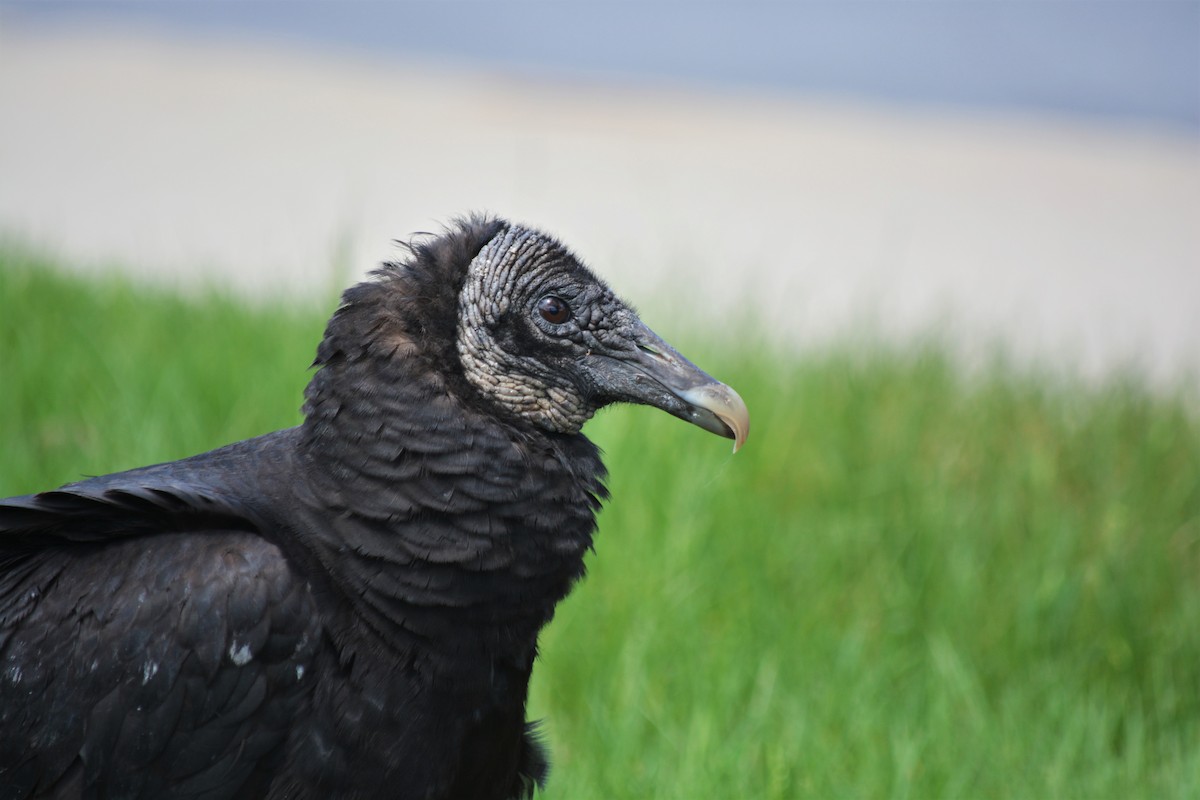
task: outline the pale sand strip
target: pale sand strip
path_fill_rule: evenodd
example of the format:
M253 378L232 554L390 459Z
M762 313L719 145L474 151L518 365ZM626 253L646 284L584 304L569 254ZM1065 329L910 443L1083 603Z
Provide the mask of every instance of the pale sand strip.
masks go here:
M1200 369L1200 138L1032 119L982 119L870 109L765 96L703 94L675 89L638 90L490 77L481 73L297 52L257 45L187 41L157 35L22 28L0 23L0 228L84 266L112 263L156 280L221 282L262 297L324 293L356 272L396 253L388 242L472 209L487 209L555 231L656 320L695 319L748 307L791 341L810 342L872 318L885 333L906 333L948 318L966 341L999 336L1020 356L1048 358L1090 372L1136 357L1156 376Z

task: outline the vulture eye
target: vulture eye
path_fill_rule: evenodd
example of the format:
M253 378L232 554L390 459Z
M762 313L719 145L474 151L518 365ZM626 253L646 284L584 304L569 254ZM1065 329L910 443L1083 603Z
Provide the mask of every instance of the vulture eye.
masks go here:
M543 319L553 324L561 324L566 322L570 316L570 309L566 302L555 296L549 295L542 298L539 302L537 307L539 312Z

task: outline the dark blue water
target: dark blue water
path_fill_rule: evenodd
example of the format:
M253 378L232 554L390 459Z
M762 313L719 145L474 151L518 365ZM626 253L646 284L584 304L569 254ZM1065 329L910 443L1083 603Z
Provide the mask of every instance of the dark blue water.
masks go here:
M637 2L336 2L202 2L0 1L19 18L138 21L182 28L208 35L234 35L336 47L404 57L422 56L558 77L589 76L633 82L670 80L694 85L745 86L909 104L1035 110L1164 124L1200 135L1200 0L1173 2L1154 0L965 0L938 2L723 2L644 0Z

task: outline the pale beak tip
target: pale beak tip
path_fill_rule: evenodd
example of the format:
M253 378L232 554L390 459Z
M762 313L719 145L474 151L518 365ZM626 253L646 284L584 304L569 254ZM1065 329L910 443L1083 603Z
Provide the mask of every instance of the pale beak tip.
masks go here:
M748 438L750 426L748 410L738 394L730 388L729 391L734 399L736 399L736 404L731 407L729 415L717 414L734 434L734 443L732 452L736 454L744 445Z
M695 406L706 410L717 418L734 440L733 452L736 453L745 443L749 435L750 423L748 409L739 394L728 385L717 382L713 382L681 394L686 400Z

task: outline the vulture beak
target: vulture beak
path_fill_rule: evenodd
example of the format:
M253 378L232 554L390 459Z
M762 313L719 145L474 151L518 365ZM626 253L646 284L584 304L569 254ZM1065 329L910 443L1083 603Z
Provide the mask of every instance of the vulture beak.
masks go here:
M633 337L636 347L631 350L592 354L591 374L600 386L602 392L616 400L653 406L718 435L734 440L733 452L737 453L749 435L749 413L744 402L735 390L719 382L693 364L646 326L638 320Z

